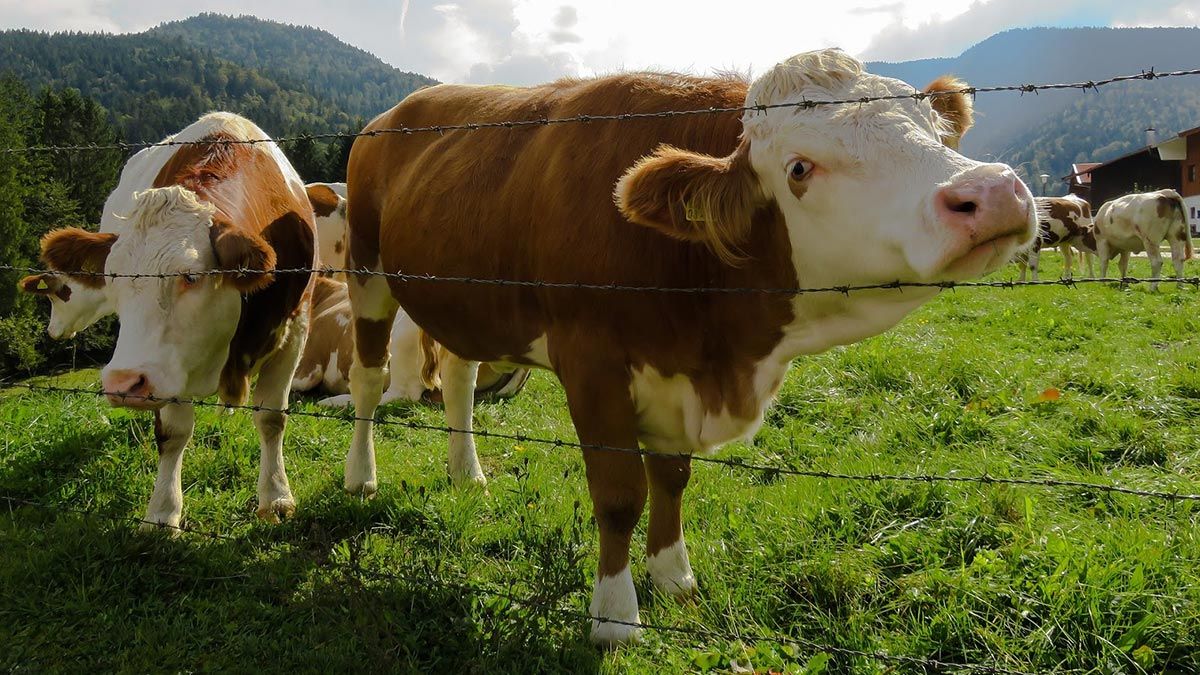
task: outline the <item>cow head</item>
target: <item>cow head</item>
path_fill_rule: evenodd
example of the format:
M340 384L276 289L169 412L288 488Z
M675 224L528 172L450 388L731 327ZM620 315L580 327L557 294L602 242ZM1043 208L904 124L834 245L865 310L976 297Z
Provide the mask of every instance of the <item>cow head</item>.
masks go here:
M23 277L20 282L20 288L23 292L47 297L52 305L47 331L52 339L69 339L113 311L101 286L97 288L72 279L65 275L52 272Z
M750 85L747 107L814 101L884 96L897 98L866 103L752 109L744 113L742 142L731 155L717 158L664 146L628 170L616 187L616 203L628 219L682 239L704 242L726 263L743 265L738 244L745 241L758 211L775 208L785 221L798 277L805 286L965 279L995 270L1036 233L1036 216L1031 193L1007 165L975 162L946 146L964 133L971 122L969 99L957 92L935 106L928 100L915 100L916 90L903 82L863 72L862 64L836 49L801 54L777 65ZM930 86L944 92L946 84L940 80Z
M57 269L88 269L99 264L110 277L104 290L119 316L120 328L114 355L102 373L103 384L112 405L140 408L159 408L169 397L204 397L214 392L241 314L242 295L270 284L275 262L274 250L258 235L241 230L189 190L174 186L138 192L127 228L119 236L111 234L102 239L78 229L58 230L49 237L43 256ZM205 274L210 270L224 270L223 274ZM122 276L131 274L156 275L140 277Z

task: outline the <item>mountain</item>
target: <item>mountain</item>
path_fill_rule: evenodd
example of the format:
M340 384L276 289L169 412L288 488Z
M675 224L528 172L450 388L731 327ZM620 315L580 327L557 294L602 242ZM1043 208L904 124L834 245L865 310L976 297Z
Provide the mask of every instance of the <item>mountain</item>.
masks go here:
M207 13L184 20L164 24L146 32L147 36L177 38L240 66L256 70L276 81L293 83L318 98L326 100L352 117L370 119L389 108L415 89L437 83L433 79L394 68L368 52L344 43L329 33L313 27L288 25L247 16L236 17Z
M1018 167L1027 177L1046 172L1056 179L1069 173L1072 161L1106 161L1145 145L1144 129L1155 126L1160 140L1200 123L1200 75L1161 80L1110 84L1097 91L1064 90L1022 94L1005 92L978 94L976 101L978 123L963 141L963 152L975 158L1003 161ZM877 62L867 64L869 71L923 86L941 73L954 73L976 86L1034 83L1080 82L1136 73L1152 67L1158 72L1196 68L1200 63L1195 47L1200 44L1200 28L1035 28L1011 30L996 34L955 57L895 63Z
M30 87L73 88L100 102L109 112L124 137L130 141L156 140L183 127L204 112L215 109L230 110L247 116L273 135L358 129L360 120L381 113L415 89L435 82L423 76L402 72L320 30L253 19L202 15L187 20L163 25L143 33L123 35L68 33L48 34L25 30L0 31L0 74L11 73Z

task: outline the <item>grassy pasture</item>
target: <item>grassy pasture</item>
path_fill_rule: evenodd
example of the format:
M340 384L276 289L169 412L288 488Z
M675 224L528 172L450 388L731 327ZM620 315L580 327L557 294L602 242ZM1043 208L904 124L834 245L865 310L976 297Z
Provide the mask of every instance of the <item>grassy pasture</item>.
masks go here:
M448 487L443 435L384 426L377 432L381 493L367 503L341 493L341 466L351 427L338 421L292 417L286 443L289 475L300 507L296 519L277 527L254 520L257 439L248 414L202 409L184 465L185 524L230 535L230 540L138 534L130 523L11 505L0 514L0 671L389 670L405 672L724 672L897 673L942 671L761 642L648 631L640 645L603 655L586 644L586 622L457 588L467 583L555 601L559 607L586 612L597 550L579 452L480 438L480 455L491 482L487 494ZM697 463L685 507L685 532L702 593L686 604L653 594L639 552L634 565L644 621L747 635L788 635L838 647L1030 671L1200 673L1200 505L1063 489L786 478ZM1200 322L1195 289L1089 286L1077 288L967 289L945 293L885 335L796 363L755 441L726 448L725 456L843 473L919 473L1063 478L1200 494ZM0 494L120 518L140 518L153 484L156 457L149 415L109 409L99 398L9 391L0 390ZM517 400L477 407L477 428L574 439L561 392L551 376L538 372ZM396 405L387 411L400 419L441 425L440 410ZM93 385L97 373L85 369L52 379L62 385ZM1059 256L1042 257L1047 279L1058 273ZM1148 274L1145 258L1133 261L1131 274Z

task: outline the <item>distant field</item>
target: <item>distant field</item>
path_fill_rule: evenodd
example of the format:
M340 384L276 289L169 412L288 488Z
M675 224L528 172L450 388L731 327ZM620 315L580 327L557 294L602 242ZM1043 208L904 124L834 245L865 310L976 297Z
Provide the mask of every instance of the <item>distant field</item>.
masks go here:
M458 589L458 583L486 586L580 612L588 607L597 543L579 451L480 438L479 452L490 481L488 493L452 490L445 475L445 437L388 426L378 431L380 493L368 503L345 495L339 486L351 426L338 421L292 417L285 445L298 516L282 526L260 525L253 516L258 443L249 415L203 409L184 464L185 524L233 538L139 535L131 523L12 505L0 514L0 671L208 671L611 672L670 673L687 671L877 673L946 672L776 644L647 630L641 645L605 655L587 644L585 621ZM1200 673L1200 504L1062 489L789 478L698 463L685 503L685 532L702 592L687 605L653 595L640 552L633 559L644 621L744 635L789 636L846 649L997 666L1022 671ZM1200 293L1166 284L1158 294L1106 285L948 291L885 335L796 363L754 443L731 446L722 456L831 472L1051 477L1200 494ZM141 517L154 480L156 456L150 415L112 410L96 397L47 395L0 389L0 495L129 519ZM551 376L539 372L515 401L477 406L476 428L574 439L561 392ZM395 405L387 411L398 419L442 425L439 409ZM96 371L81 371L44 381L92 386ZM1044 279L1058 275L1059 255L1044 254ZM1146 260L1135 259L1130 273L1148 275Z

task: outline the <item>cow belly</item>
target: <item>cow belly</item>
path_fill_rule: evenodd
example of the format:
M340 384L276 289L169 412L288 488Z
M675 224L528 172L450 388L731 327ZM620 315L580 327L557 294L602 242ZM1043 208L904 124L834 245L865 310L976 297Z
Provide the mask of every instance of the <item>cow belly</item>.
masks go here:
M742 408L755 411L747 415L732 414L727 405L716 411L707 409L693 381L682 374L666 377L649 365L632 372L630 390L638 416L639 440L645 447L656 452L687 454L710 454L725 443L753 436L761 426L766 405L781 381L786 362L781 369L759 364L752 379L756 384L752 404Z

